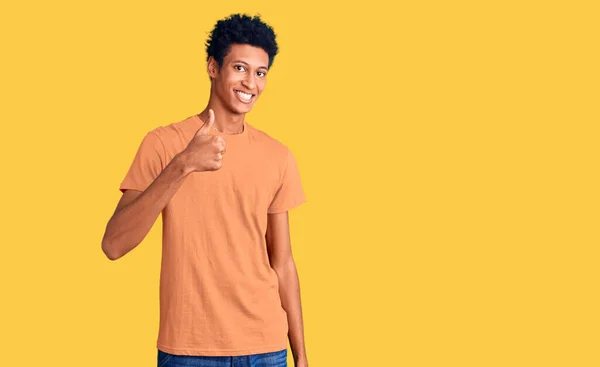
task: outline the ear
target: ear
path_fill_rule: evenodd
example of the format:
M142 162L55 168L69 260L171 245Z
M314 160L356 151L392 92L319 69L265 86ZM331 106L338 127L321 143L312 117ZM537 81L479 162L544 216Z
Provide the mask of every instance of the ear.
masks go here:
M216 78L219 72L219 69L217 61L215 60L213 56L210 56L207 65L207 71L210 78Z

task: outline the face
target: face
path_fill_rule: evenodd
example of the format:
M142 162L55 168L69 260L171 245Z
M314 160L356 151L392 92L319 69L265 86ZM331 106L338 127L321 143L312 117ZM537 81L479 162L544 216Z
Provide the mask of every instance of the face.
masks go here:
M265 87L269 60L268 54L263 49L245 44L233 44L230 51L224 58L223 64L220 69L215 60L211 57L208 64L208 70L209 74L212 79L212 88L215 95L225 107L233 113L244 114L250 111Z

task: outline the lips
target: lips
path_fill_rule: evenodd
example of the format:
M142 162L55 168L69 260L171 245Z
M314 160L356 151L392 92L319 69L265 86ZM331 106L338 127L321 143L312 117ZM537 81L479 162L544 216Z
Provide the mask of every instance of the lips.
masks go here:
M250 93L242 92L244 91L236 90L234 88L234 92L242 102L247 103L251 102L252 98L256 95Z

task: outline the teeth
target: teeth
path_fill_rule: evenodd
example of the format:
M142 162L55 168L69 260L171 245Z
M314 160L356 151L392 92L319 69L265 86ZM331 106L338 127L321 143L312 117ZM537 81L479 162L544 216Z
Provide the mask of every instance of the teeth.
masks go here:
M237 93L243 98L249 100L252 96L252 94L245 93L240 91L236 91L236 93Z

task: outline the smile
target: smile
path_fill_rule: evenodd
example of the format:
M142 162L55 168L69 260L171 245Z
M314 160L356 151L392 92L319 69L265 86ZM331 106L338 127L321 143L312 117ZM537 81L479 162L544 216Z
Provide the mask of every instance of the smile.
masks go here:
M242 101L243 102L247 102L251 101L251 100L254 95L252 94L243 92L238 90L234 90L235 93L239 96Z

